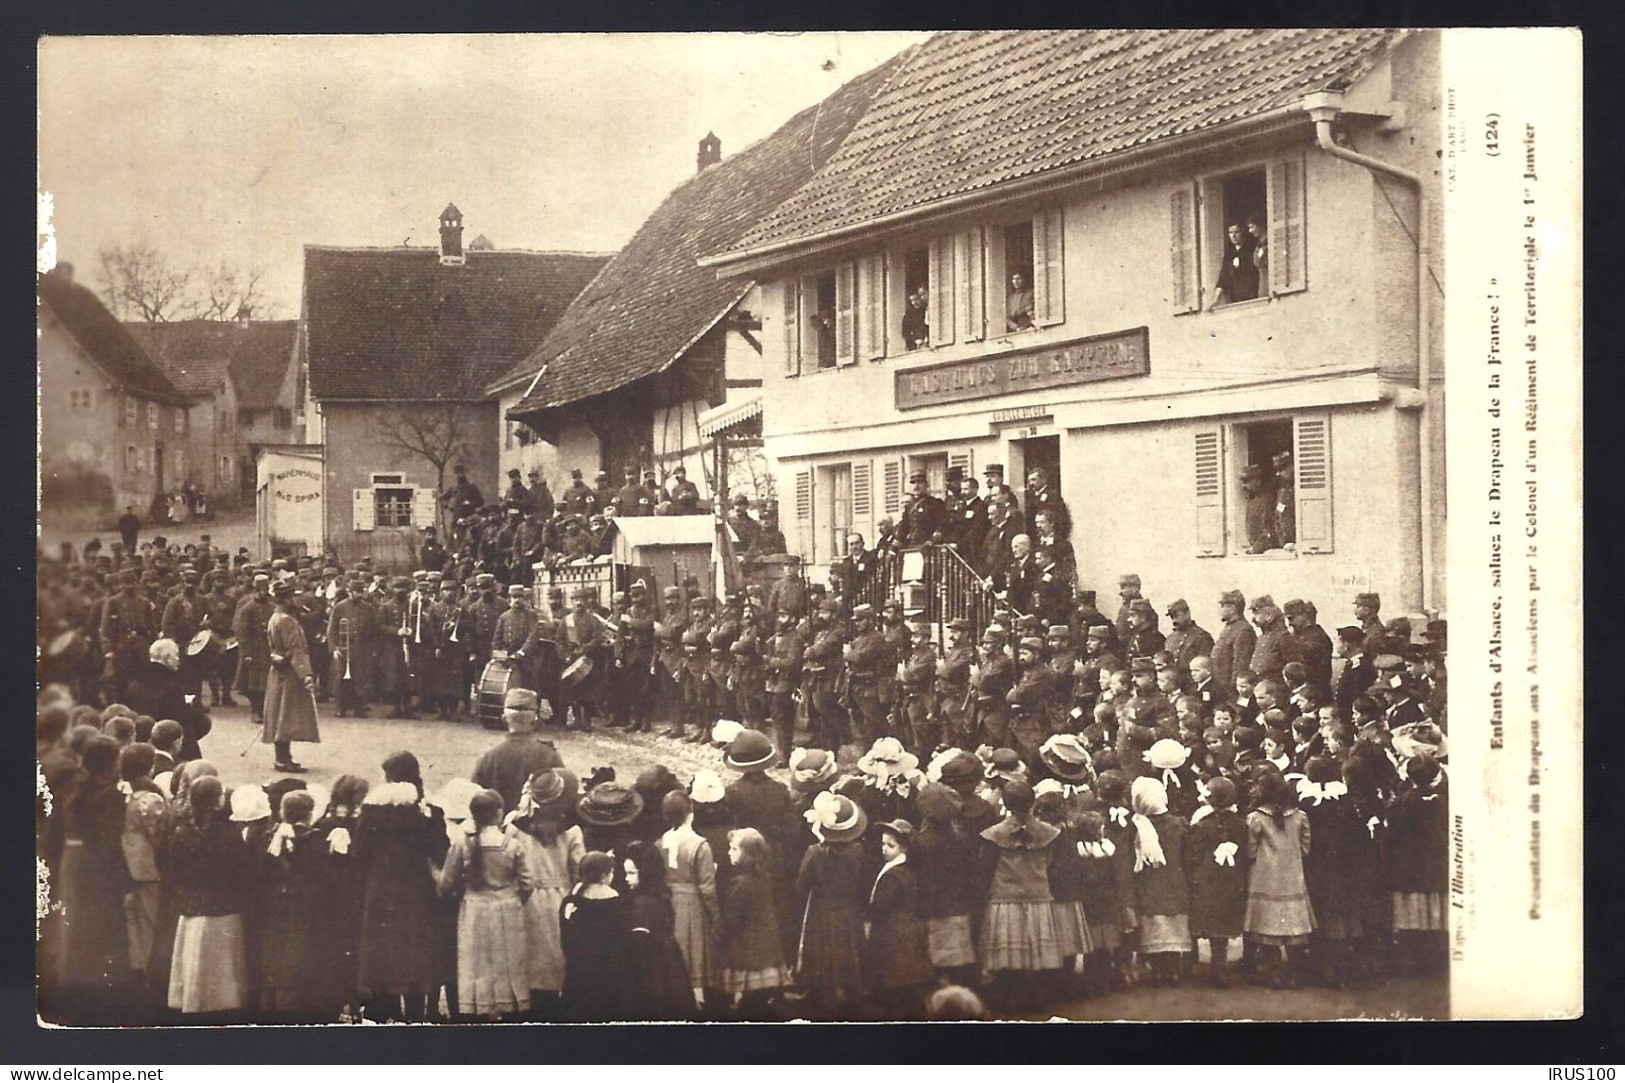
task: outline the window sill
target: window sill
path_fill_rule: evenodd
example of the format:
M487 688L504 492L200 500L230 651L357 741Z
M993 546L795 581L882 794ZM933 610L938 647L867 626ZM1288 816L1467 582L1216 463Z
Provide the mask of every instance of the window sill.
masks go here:
M1228 303L1213 309L1203 309L1202 314L1207 316L1222 318L1228 316L1242 318L1248 315L1261 313L1268 310L1274 301L1273 297L1266 296L1247 301Z
M1235 559L1250 562L1288 561L1298 559L1301 554L1294 550L1275 549L1260 553L1252 553L1240 552L1233 555Z

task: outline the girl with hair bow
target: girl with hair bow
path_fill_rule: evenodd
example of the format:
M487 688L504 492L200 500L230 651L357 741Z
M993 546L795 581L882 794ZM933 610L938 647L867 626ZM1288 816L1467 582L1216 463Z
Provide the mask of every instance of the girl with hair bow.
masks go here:
M1228 941L1242 936L1247 897L1246 843L1248 826L1236 807L1236 786L1227 778L1215 777L1202 786L1204 803L1192 816L1186 839L1186 877L1190 892L1190 929L1193 940L1208 939L1211 952L1211 983L1221 988L1234 984L1227 967Z

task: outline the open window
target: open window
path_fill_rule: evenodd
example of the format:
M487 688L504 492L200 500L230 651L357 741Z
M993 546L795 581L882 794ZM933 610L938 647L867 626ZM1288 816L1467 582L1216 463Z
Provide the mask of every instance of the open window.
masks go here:
M1198 556L1223 556L1229 548L1242 555L1332 552L1332 470L1329 415L1321 413L1202 427L1195 433L1194 462L1195 543Z
M835 367L837 362L836 340L837 300L837 274L832 270L804 279L802 314L805 321L802 337L804 348L811 346L812 359L820 370Z
M929 249L922 246L904 251L897 262L901 267L900 281L893 294L894 300L893 310L897 313L897 334L903 353L928 347L930 339L929 312L931 287Z

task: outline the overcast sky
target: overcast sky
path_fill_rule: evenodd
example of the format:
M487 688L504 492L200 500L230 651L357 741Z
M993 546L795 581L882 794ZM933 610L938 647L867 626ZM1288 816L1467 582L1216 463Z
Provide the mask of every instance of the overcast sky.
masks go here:
M277 316L297 317L302 245L435 245L438 212L451 200L465 213L465 241L484 233L499 247L605 251L617 250L670 189L694 171L697 142L709 129L718 133L725 156L770 133L796 112L926 35L916 33L806 34L48 39L40 44L40 186L54 197L58 254L97 287L96 252L105 245L146 240L181 262L264 266Z

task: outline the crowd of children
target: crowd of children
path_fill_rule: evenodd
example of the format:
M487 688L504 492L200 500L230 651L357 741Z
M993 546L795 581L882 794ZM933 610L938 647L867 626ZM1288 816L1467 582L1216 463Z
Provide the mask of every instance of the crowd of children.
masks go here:
M43 786L38 829L51 906L41 928L42 1013L50 1020L87 1023L388 1020L910 1019L956 1015L1037 1013L1134 985L1352 983L1443 968L1448 818L1443 734L1414 728L1397 742L1378 717L1357 729L1330 712L1284 734L1233 702L1147 743L1111 711L1138 693L1109 686L1091 727L1050 735L1031 756L1011 747L940 748L924 762L893 736L878 737L849 769L828 749L792 748L787 785L768 772L782 757L766 733L722 722L711 735L731 782L706 769L684 783L663 766L624 780L602 767L584 781L562 766L534 771L514 801L462 779L426 796L417 758L403 751L384 759L379 782L344 774L327 790L292 777L227 790L213 765L160 748L160 725L115 704L97 712L55 685L41 693L36 733ZM512 729L535 724L521 702L508 709Z

